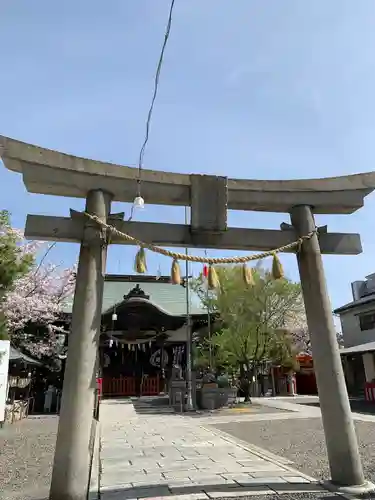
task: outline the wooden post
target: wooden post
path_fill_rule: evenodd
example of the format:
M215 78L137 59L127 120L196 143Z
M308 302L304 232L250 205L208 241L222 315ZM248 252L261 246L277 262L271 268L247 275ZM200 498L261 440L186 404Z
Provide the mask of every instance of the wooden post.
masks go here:
M88 221L85 226L85 231L80 251L69 341L57 438L49 500L87 500L90 466L90 443L96 382L97 352L98 352L105 267L105 260L107 246L105 235L96 224ZM88 192L86 206L86 211L99 217L105 221L108 217L110 205L110 195L100 190Z
M361 463L356 435L343 372L332 314L331 306L328 295L318 237L315 233L312 238L304 242L297 256L308 326L310 335L324 430L332 482L337 485L347 487L363 486L366 484ZM310 206L298 206L292 209L291 217L292 223L299 235L305 235L315 230L314 217Z

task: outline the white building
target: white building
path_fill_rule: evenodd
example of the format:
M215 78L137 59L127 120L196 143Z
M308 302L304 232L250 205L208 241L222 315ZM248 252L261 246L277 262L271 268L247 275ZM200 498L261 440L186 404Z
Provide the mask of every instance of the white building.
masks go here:
M362 281L356 281L351 284L353 301L333 311L340 317L344 346L341 352L349 394L362 394L366 383L375 382L375 273L368 276Z

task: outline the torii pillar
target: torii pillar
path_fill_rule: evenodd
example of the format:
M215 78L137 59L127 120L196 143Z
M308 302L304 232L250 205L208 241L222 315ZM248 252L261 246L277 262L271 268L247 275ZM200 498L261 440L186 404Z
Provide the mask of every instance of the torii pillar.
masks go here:
M321 411L332 481L325 484L346 493L359 493L363 490L372 489L372 485L366 483L361 462L357 440L339 350L326 283L318 236L316 232L310 239L303 242L297 256L299 270L309 332L310 336ZM300 236L310 233L316 229L312 208L305 205L293 207L291 214L291 222Z
M61 406L50 493L50 500L86 500L88 487L91 455L90 444L96 384L96 373L101 321L102 304L107 247L107 235L98 225L87 219L85 226L80 250L73 306L71 329L69 336L68 353L64 377ZM87 193L86 211L106 222L110 211L111 195L100 190L94 190Z

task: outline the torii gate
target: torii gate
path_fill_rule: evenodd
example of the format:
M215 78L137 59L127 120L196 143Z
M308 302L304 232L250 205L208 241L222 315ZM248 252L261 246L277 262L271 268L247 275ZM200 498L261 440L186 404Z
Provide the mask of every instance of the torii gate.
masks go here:
M142 171L142 193L147 203L191 207L191 225L125 222L122 214L110 214L111 201L132 202L137 189L138 169L71 156L0 136L0 155L7 169L21 173L28 192L86 199L86 212L139 239L163 246L191 247L265 251L288 244L316 229L313 214L350 214L363 206L364 197L375 189L375 172L348 176L322 179L278 181L237 180L207 175L190 175L147 170ZM95 222L72 210L70 217L27 215L25 236L32 239L81 243L71 329L51 487L50 500L84 500L87 494L90 458L89 447L95 386L95 376L108 236ZM325 226L303 243L297 257L312 347L332 482L346 491L371 488L364 478L341 362L323 268L321 254L357 255L362 251L359 234L330 234ZM227 228L227 209L290 213L292 224L282 224L280 230ZM114 236L109 243L126 244L124 240Z

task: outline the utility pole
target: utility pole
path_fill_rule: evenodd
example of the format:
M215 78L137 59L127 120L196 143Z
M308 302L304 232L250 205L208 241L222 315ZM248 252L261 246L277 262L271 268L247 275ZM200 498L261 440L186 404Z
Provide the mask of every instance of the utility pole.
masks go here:
M189 262L186 258L185 264L186 280L186 305L187 327L187 354L186 358L187 368L186 372L187 384L187 410L191 411L194 410L193 394L192 385L192 329L190 307L190 294L189 271ZM188 207L185 207L185 225L188 225ZM186 246L185 251L186 256L188 256L188 249Z

